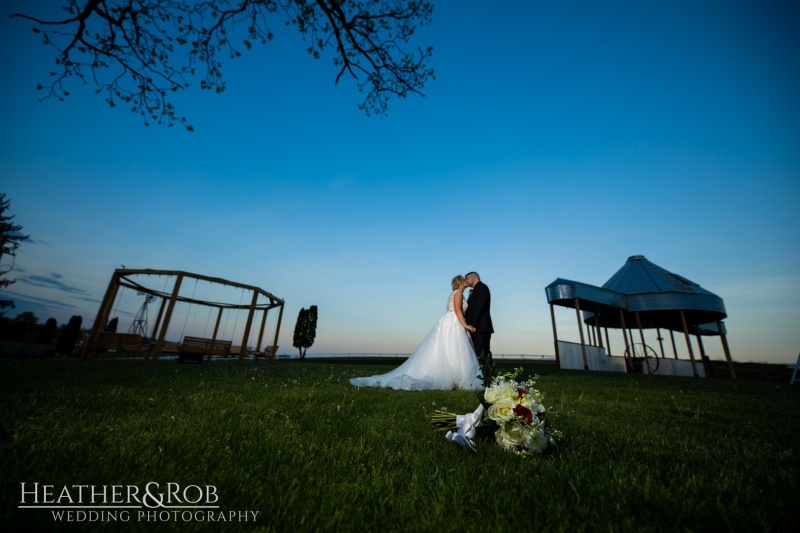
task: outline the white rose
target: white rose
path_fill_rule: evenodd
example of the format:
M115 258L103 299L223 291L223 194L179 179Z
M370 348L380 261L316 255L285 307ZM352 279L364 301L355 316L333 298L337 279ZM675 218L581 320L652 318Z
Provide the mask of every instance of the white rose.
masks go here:
M526 439L526 434L523 427L517 424L512 425L505 425L499 429L495 434L496 442L505 449L512 449L516 451L519 446L524 446Z
M488 408L487 414L492 421L501 422L505 422L511 420L514 416L513 410L516 404L513 400L506 398L502 398Z
M489 387L485 389L484 398L488 404L492 404L496 402L499 398L498 390L494 387Z

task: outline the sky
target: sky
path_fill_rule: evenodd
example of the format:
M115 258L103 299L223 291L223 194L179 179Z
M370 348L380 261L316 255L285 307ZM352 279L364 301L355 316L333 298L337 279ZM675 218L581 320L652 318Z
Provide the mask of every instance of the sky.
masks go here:
M10 212L31 238L20 247L9 275L18 281L2 292L17 304L6 316L25 311L64 323L75 313L90 327L115 268L184 270L257 286L286 301L278 353L293 353L292 334L299 310L318 305L317 339L308 353L411 353L444 312L453 276L476 270L492 291L493 353L553 355L553 332L544 288L558 277L601 286L635 254L702 286L725 300L729 344L734 361L794 362L800 349L800 208L800 5L792 1L580 1L436 2L431 25L418 29L415 44L432 45L436 79L427 83L423 95L391 101L388 116L367 116L357 108L363 97L347 78L338 83L330 52L314 61L299 36L275 22L276 39L222 66L227 90L221 95L199 90L199 80L173 100L196 131L150 125L125 107L110 108L92 87L73 80L65 101L41 100L35 85L46 82L55 57L24 20L8 18L13 11L44 15L59 2L33 6L26 0L6 0L0 7L0 114L0 189L11 202ZM559 339L579 342L573 309L555 308ZM144 298L128 291L114 307L124 331ZM207 324L206 311L187 309L181 334L189 322ZM711 359L724 358L720 342L704 341Z

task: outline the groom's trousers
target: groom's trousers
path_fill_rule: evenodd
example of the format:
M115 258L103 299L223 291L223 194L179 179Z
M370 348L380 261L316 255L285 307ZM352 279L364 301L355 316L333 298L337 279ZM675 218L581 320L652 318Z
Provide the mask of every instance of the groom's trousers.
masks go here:
M475 332L471 334L476 355L480 356L483 354L491 354L490 343L491 337L491 333Z

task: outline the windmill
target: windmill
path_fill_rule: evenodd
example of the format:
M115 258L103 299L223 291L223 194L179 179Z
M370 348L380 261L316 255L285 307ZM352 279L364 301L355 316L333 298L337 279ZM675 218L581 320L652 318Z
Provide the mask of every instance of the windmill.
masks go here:
M142 339L143 344L145 344L150 340L147 336L148 326L148 320L147 307L155 298L152 294L147 294L133 321L129 330L129 333L137 333ZM137 292L138 295L144 295L145 293L141 292Z

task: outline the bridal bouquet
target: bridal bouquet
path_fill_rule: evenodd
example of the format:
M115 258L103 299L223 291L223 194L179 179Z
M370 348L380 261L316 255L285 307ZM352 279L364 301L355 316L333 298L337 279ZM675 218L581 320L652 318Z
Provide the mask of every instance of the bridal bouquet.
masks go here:
M447 440L475 449L474 439L478 431L478 427L485 424L495 429L494 434L495 441L506 450L522 455L531 455L543 452L547 447L555 444L561 437L561 433L551 428L547 420L542 393L535 388L535 376L525 381L518 381L517 377L523 369L517 368L512 372L495 376L485 389L482 402L474 413L463 415L455 415L439 410L434 412L432 423L438 430L447 431Z

